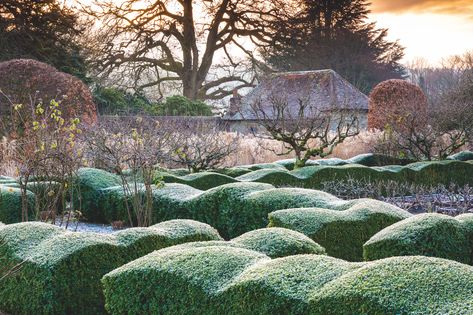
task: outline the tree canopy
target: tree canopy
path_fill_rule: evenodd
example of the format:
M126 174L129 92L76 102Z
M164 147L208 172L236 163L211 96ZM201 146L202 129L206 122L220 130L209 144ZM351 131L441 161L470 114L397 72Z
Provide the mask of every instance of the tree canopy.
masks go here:
M123 79L133 81L137 89L151 88L166 83L177 83L182 90L182 94L190 99L219 99L231 94L234 87L248 87L253 85L253 80L243 74L249 67L242 67L243 59L233 52L239 50L248 53L248 46L269 44L274 33L274 24L284 13L285 3L280 0L265 1L243 0L194 1L190 0L164 0L156 1L127 0L119 2L107 1L96 1L95 6L87 12L100 20L102 33L96 43L98 56L96 69L107 75L114 72L122 74ZM217 57L222 61L220 65L215 62Z
M79 23L79 19L76 12L64 5L60 4L58 0L1 0L0 5L0 62L12 59L25 58L33 59L47 63L54 66L59 70L77 76L83 80L86 76L86 65L80 47L76 40L83 30Z
M396 42L391 42L386 39L387 29L377 29L375 23L366 22L369 3L364 0L297 0L300 10L289 19L288 23L281 23L273 44L262 50L263 54L268 63L280 70L291 71L329 69L335 70L362 91L368 93L374 85L386 79L399 78L403 77L404 69L399 63L403 55L403 48Z

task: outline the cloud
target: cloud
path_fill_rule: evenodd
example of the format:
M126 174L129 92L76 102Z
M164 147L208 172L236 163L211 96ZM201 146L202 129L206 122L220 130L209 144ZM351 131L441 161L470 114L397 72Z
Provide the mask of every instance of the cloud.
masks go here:
M473 16L473 0L372 0L372 8L373 13L402 13L406 12L429 13L452 14L456 14Z

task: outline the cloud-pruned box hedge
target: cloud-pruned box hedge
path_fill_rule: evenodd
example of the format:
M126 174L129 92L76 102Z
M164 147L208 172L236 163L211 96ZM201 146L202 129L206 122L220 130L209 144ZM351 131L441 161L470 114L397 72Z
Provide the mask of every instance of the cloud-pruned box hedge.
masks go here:
M389 204L375 200L365 199L358 199L334 208L338 211L328 209L314 208L308 208L288 209L276 211L269 214L269 226L286 228L301 232L325 248L328 255L339 258L351 261L361 261L363 258L363 244L373 235L387 227L411 216L408 212Z
M10 187L7 185L0 185L0 222L4 222L6 224L21 222L22 218L22 202L21 189L14 187ZM27 190L28 208L28 213L29 219L33 219L35 215L35 198L33 193Z
M268 213L283 209L305 207L317 207L341 211L345 210L360 203L369 207L367 200L361 200L345 201L322 191L296 188L277 188L268 184L247 182L222 185L206 191L201 191L182 184L167 184L161 188L153 189L153 223L178 218L187 218L207 223L216 228L225 239L233 238L247 232L268 226ZM102 190L100 197L99 207L104 213L102 214L108 222L119 220L127 221L127 215L123 193L121 187L116 187ZM372 201L374 208L383 205L398 212L403 210L378 201Z
M473 152L471 151L461 151L461 152L454 154L446 158L450 160L464 161L468 161L473 160Z
M0 281L0 310L13 314L104 314L104 304L100 281L101 277L108 272L130 261L161 248L191 241L199 241L222 240L214 228L202 223L188 220L178 220L170 222L164 222L148 228L136 228L124 230L107 235L83 232L70 232L53 225L36 222L11 224L0 229L0 238L5 243L0 248L0 256L4 265L0 269L4 272L18 266L17 270Z
M415 256L383 259L375 262L352 263L322 255L298 255L273 259L257 252L228 246L215 245L206 247L168 248L154 252L119 268L105 275L102 280L106 302L106 307L110 314L231 314L235 315L252 314L443 314L467 314L473 312L471 293L473 289L473 267L444 259Z
M172 247L176 250L182 249L218 246L224 246L247 249L262 253L272 258L276 258L294 255L307 254L316 254L325 255L325 249L303 234L292 230L281 228L265 228L251 231L229 241L218 241L192 242Z
M416 215L392 225L382 230L370 238L363 246L363 255L366 260L374 260L394 256L419 255L430 256L454 260L468 264L473 264L473 214L462 215L455 218L445 215L432 213Z
M278 187L285 187L289 186L313 189L321 189L323 183L329 181L352 179L376 181L390 181L431 186L436 186L440 184L448 185L454 183L461 186L466 185L473 185L473 163L453 160L445 161L419 162L403 166L399 165L377 166L372 167L356 164L316 165L308 166L292 171L288 170L281 166L276 168L262 168L248 171L238 177L232 177L213 172L207 172L181 176L166 174L162 177L164 182L185 184L201 190L206 190L220 185L224 183L239 182L255 182L268 183ZM156 173L160 176L164 173Z
M87 220L95 222L100 222L104 220L102 213L97 205L99 198L100 190L122 184L119 176L100 169L90 168L82 168L78 170L77 175L74 181L78 187L79 191L74 199L75 208L80 209Z

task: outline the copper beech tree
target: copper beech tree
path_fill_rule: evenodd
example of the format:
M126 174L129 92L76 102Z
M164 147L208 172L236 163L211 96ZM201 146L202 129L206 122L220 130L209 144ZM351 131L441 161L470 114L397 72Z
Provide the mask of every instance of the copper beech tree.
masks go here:
M219 99L231 94L234 87L248 87L253 85L253 80L242 75L242 55L251 55L251 47L266 45L271 42L275 24L286 11L287 1L275 0L256 1L252 0L220 0L214 1L168 0L153 1L145 0L125 0L120 2L114 1L96 1L93 7L86 9L88 13L101 20L101 29L96 44L97 62L97 69L104 73L126 74L126 79L134 78L134 88L141 89L160 86L164 83L177 83L182 89L183 95L191 99ZM218 71L212 71L217 54L220 60L225 60L225 65L218 65ZM230 83L234 84L232 88L224 87ZM243 53L235 53L236 49Z

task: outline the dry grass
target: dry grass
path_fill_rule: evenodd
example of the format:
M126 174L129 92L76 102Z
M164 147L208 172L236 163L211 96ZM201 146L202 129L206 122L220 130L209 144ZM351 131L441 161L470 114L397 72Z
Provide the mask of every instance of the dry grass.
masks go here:
M283 159L294 158L294 154L278 155L278 153L284 152L284 148L281 142L257 138L252 135L245 135L228 132L222 132L219 136L231 141L237 136L240 140L240 144L237 152L228 156L224 162L224 166L227 167L242 165L262 163L269 163ZM364 153L371 152L377 136L375 133L364 131L357 136L346 140L345 142L336 147L333 153L330 157L335 157L345 159ZM13 176L17 176L18 172L18 167L14 160L12 155L14 151L9 143L4 138L0 143L0 175ZM94 164L90 161L84 161L84 166L90 166ZM164 167L177 167L172 163L165 163Z

